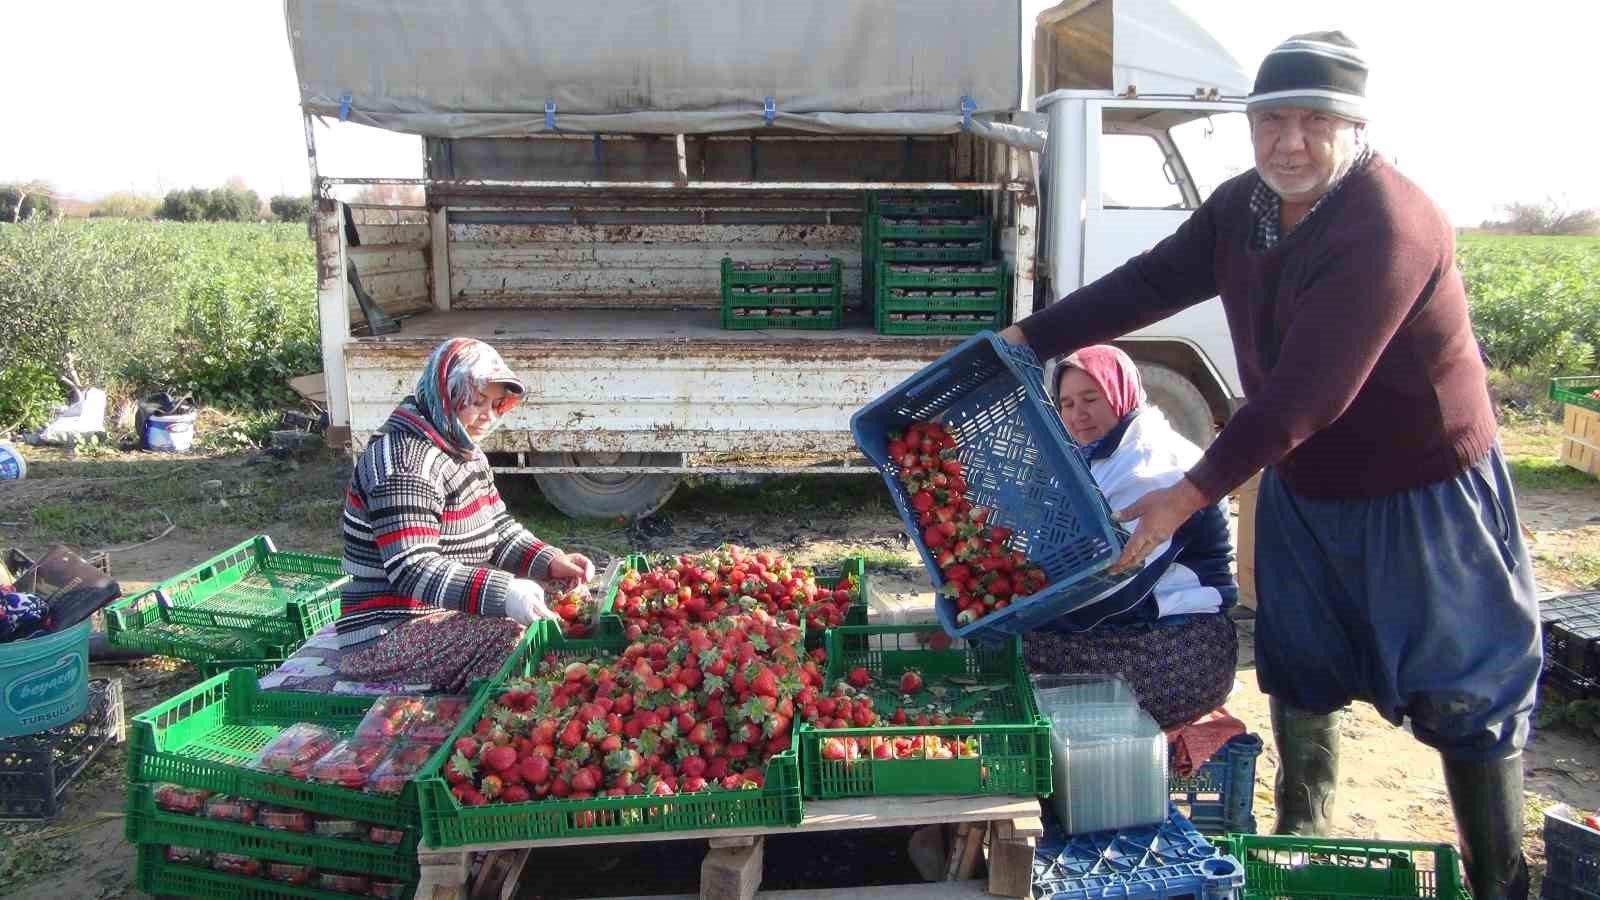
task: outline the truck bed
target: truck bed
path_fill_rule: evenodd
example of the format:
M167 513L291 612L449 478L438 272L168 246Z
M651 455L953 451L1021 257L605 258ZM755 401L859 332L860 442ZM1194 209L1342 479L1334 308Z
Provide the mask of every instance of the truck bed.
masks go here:
M893 336L877 334L864 310L847 310L845 328L838 330L722 330L718 310L547 310L511 309L431 312L405 318L400 332L384 336L352 338L347 352L361 356L400 357L426 353L448 337L472 337L491 343L506 352L535 351L547 353L600 344L669 355L719 350L741 354L766 353L797 362L867 354L880 358L931 360L963 340L959 336Z
M838 331L722 331L717 311L474 310L426 313L406 320L399 334L351 339L344 344L352 433L359 446L413 388L428 352L444 339L463 335L491 342L529 387L529 400L518 406L485 448L493 451L837 454L854 449L848 421L856 410L916 373L963 338L876 335L857 310L852 326Z

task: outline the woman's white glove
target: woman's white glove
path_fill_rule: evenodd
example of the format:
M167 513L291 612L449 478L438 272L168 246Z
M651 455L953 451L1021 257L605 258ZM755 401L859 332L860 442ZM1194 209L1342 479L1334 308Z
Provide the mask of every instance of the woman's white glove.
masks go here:
M520 624L526 626L542 619L559 621L559 616L547 607L545 600L545 592L542 586L535 581L526 579L513 579L507 592L506 605L506 616Z

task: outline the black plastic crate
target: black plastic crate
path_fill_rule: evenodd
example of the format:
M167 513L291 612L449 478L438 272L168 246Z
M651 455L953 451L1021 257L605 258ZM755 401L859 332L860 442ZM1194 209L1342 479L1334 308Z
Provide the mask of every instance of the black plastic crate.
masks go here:
M1600 590L1557 595L1541 602L1541 615L1544 649L1546 680L1565 692L1580 697L1600 694Z
M89 709L75 722L36 734L0 740L0 820L36 820L52 818L59 812L67 787L108 744L124 742L126 732L121 679L96 679L90 682Z
M1579 895L1591 898L1600 896L1600 830L1583 823L1583 816L1564 804L1558 804L1545 811L1543 833L1546 850L1547 866L1544 885L1547 892L1553 885L1568 889L1568 895Z

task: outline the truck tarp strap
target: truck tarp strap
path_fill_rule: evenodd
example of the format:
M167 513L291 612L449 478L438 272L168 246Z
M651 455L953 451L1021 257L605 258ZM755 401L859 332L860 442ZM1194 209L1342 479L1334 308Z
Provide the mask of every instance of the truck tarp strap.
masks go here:
M763 102L763 114L766 126L770 126L774 123L775 113L775 99L771 96L766 96Z
M963 129L970 129L973 113L976 109L975 101L969 96L963 95L960 99L960 107L962 114L962 125Z
M557 107L553 98L546 99L544 107L545 121L545 129L550 130L555 130L555 115Z
M343 93L339 99L339 120L342 122L348 121L351 108L352 95L349 93Z

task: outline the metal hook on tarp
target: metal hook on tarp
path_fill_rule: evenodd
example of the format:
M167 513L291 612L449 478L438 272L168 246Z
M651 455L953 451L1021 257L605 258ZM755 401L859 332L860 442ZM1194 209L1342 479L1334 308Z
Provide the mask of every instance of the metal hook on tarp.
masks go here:
M767 126L773 125L775 117L775 101L773 96L765 96L763 102L763 117Z
M339 121L344 122L348 121L351 109L352 95L348 92L339 97Z
M960 98L960 108L962 112L962 128L965 130L970 128L972 115L976 108L975 102L970 96L964 95Z
M553 98L547 98L544 108L545 116L545 126L547 130L555 130L555 117L557 106Z

